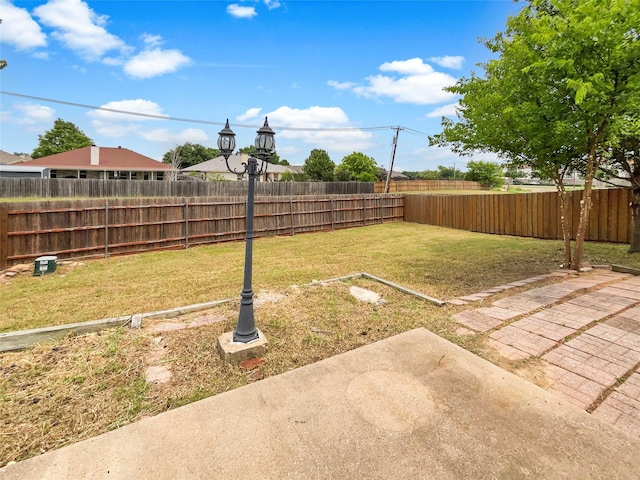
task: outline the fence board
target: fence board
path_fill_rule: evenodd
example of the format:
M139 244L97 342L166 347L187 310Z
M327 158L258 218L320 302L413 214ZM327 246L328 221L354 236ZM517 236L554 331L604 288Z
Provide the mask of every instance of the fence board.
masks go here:
M404 206L404 220L408 222L422 223L494 234L504 234L549 239L562 239L562 225L559 213L560 199L556 192L540 192L536 193L500 195L406 195ZM631 191L627 189L612 189L610 190L595 190L592 198L593 204L590 217L587 240L622 243L629 243L631 212L629 206ZM575 239L579 219L580 203L582 191L567 192L568 216L571 227L571 238Z
M0 198L126 198L151 197L155 198L172 197L182 198L188 197L247 196L247 182L215 181L160 181L126 180L72 179L12 178L0 178ZM256 196L316 195L339 194L374 194L374 182L256 182Z
M154 250L184 248L208 243L245 239L246 197L174 198L139 198L100 200L72 200L0 203L0 263L5 266L32 259L42 255L56 255L60 258L94 257ZM404 217L404 195L336 195L255 197L255 236L284 235L401 221Z
M389 184L389 193L416 191L454 190L487 190L487 188L482 186L477 182L472 181L454 180L405 180L401 181L391 181ZM376 182L373 193L383 193L385 188L386 182ZM337 192L326 192L329 193L339 193Z

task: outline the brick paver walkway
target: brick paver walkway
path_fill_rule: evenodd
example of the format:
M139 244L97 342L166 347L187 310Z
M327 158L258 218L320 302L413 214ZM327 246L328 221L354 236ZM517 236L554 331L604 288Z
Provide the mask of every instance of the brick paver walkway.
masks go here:
M517 286L524 286L549 276L543 276L512 284L475 295L469 295L451 303L482 301L488 305L458 313L453 317L459 324L478 333L486 334L490 345L502 356L515 361L537 356L544 361L543 370L546 376L546 388L605 421L615 425L636 437L640 437L640 277L603 270L597 270L588 274L573 276L560 271L554 275L564 275L561 282L533 289L490 303L490 294Z

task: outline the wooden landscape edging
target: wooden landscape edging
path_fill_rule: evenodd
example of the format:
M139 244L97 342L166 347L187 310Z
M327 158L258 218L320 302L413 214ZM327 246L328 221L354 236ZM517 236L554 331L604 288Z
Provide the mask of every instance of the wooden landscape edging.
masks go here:
M46 327L42 328L0 334L0 352L2 352L25 349L35 344L48 341L61 339L69 335L77 335L94 332L109 328L117 328L129 324L131 320L131 316L118 317L57 326Z
M0 353L28 348L38 343L60 339L70 335L77 335L95 332L110 328L116 328L129 325L133 328L141 328L143 319L174 318L189 313L206 310L232 301L232 298L207 302L165 310L98 320L19 331L0 334ZM400 291L417 297L442 307L446 302L429 297L425 295L384 279L363 272L320 281L314 281L306 286L310 286L348 280L356 278L366 278L384 284Z

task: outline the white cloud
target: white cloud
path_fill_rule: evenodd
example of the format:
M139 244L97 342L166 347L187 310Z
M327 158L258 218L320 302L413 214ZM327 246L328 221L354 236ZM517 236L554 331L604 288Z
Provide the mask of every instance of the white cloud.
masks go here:
M105 28L108 18L104 15L97 15L85 2L78 0L51 0L45 4L35 8L34 13L44 24L54 29L52 36L69 48L75 51L85 59L90 61L97 60L107 52L114 50L127 51L127 46L120 38L107 32Z
M277 134L279 138L302 141L324 149L342 152L362 151L373 146L373 135L369 132L360 130L356 128L351 129L351 125L348 117L340 107L327 107L313 106L306 109L296 109L287 106L283 106L267 114L270 125L280 127L338 129L348 129L334 131L328 130L316 131L283 130Z
M252 108L248 109L245 113L236 117L237 122L238 121L244 121L250 119L256 118L260 113L262 109L258 107L254 108Z
M200 129L190 128L174 133L167 129L163 129L141 130L137 132L139 136L147 141L168 144L179 145L187 142L196 143L203 143L209 140L208 134Z
M408 60L387 62L383 63L379 68L382 72L395 72L406 75L428 75L434 73L434 69L430 65L426 64L419 58L414 58Z
M124 68L125 73L134 78L150 78L168 73L174 72L180 67L191 63L191 59L183 54L178 50L164 50L157 48L150 50L145 50L126 61Z
M157 47L161 45L163 43L163 39L161 35L146 34L142 34L141 38L146 45L150 47Z
M332 80L330 80L326 83L330 86L334 87L335 89L342 90L346 90L351 89L357 86L357 84L352 82L339 82Z
M340 83L330 80L329 85L342 89L349 89L358 95L370 98L388 97L398 103L408 103L421 105L442 103L455 98L453 94L445 91L444 88L454 84L457 79L447 74L435 71L430 65L426 64L420 58L382 63L379 69L384 72L395 73L399 75L386 75L380 74L373 76L367 77L368 85L351 84L347 82Z
M268 8L270 10L278 8L282 5L281 4L279 1L275 0L264 0L263 2Z
M12 112L11 116L14 117L14 122L18 124L30 126L36 125L49 124L54 122L55 110L47 106L32 104L16 104L12 106Z
M0 8L2 11L2 23L0 26L0 43L6 43L14 46L19 50L26 50L46 46L47 43L46 36L41 30L39 25L30 15L26 10L15 6L11 3L5 0L0 0Z
M456 110L459 105L456 101L456 103L448 104L435 109L427 114L426 117L430 118L451 117L456 117L457 110Z
M92 110L87 114L94 119L113 122L124 121L130 121L134 119L137 121L152 121L157 119L151 117L139 116L133 116L129 114L116 112L116 111L128 112L163 117L167 116L162 112L162 108L156 103L148 100L141 99L127 100L109 102L101 106L101 108L117 111L100 110Z
M158 120L152 117L136 116L113 111L101 110L93 110L86 114L92 118L92 127L101 135L112 138L122 137L134 133L138 134L141 130L141 122ZM138 113L148 115L161 116L165 116L160 106L154 102L141 99L108 102L100 107L117 111Z
M33 13L42 23L52 29L51 37L61 42L63 46L75 52L86 61L101 61L107 66L122 66L126 74L134 78L150 78L174 72L181 67L191 63L191 59L178 50L162 49L158 47L164 42L162 36L148 33L141 36L145 49L133 56L134 47L129 46L121 39L105 30L109 16L96 14L84 0L50 0L34 9ZM0 30L0 42L14 45L18 49L27 49L47 46L47 39L38 24L27 11L16 7L6 0L0 0L3 21ZM33 55L41 59L49 58L48 52L37 52Z
M239 18L252 18L257 15L257 13L254 7L243 6L236 4L229 4L226 9L227 13L234 17Z
M133 136L141 138L147 141L161 143L165 145L173 145L188 142L201 143L208 140L208 134L200 129L190 128L177 132L173 132L166 128L145 128L145 122L161 121L162 118L129 115L117 111L137 113L157 117L166 117L162 110L161 106L154 102L142 99L134 99L108 102L100 107L118 111L94 110L89 112L92 126L99 135L110 138L119 138Z
M427 60L445 68L456 69L461 69L464 61L464 57L460 56L443 56L439 57L431 57Z

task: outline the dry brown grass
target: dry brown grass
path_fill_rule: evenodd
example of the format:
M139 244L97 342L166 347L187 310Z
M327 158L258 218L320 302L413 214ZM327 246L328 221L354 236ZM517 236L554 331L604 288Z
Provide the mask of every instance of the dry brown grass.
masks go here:
M2 411L2 441L0 445L0 465L19 460L93 436L152 415L338 354L415 327L424 326L469 348L473 348L473 339L456 336L447 314L448 308L442 309L373 282L359 279L353 281L282 289L283 299L277 302L264 304L256 308L257 323L270 342L264 364L253 370L223 365L216 351L216 342L219 335L234 328L238 305L234 302L206 311L168 320L145 321L142 330L118 329L46 343L25 351L0 355L0 404ZM347 292L353 284L371 289L383 295L387 303L382 306L359 302ZM158 325L168 321L186 324L210 316L224 316L224 321L198 327L169 331L157 331ZM166 366L173 375L167 384L150 384L145 381L145 369L150 366Z

